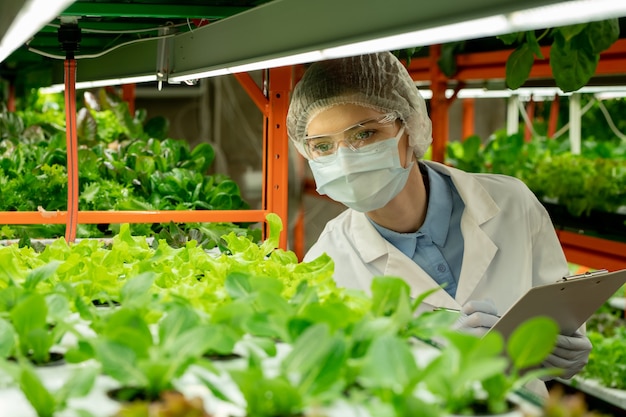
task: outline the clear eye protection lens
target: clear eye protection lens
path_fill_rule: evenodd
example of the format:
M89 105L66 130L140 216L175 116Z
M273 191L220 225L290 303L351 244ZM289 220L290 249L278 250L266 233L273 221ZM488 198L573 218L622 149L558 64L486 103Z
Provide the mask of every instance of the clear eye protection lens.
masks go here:
M395 122L398 117L395 113L389 113L380 117L364 120L341 131L328 134L310 136L305 138L304 143L304 148L307 155L311 160L329 162L333 160L341 143L345 144L351 150L356 152L363 146L382 140L394 137L397 132L395 129Z

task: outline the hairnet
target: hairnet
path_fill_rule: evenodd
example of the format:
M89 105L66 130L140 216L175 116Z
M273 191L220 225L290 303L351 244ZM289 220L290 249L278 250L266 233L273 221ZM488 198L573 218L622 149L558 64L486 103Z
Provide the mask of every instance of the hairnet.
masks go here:
M432 141L432 125L427 113L425 102L406 69L398 59L390 52L384 52L317 62L311 65L293 90L287 117L288 134L301 154L306 157L303 144L310 121L321 112L333 106L345 104L354 104L374 109L382 113L397 112L406 125L406 130L409 135L409 143L418 159L422 157Z

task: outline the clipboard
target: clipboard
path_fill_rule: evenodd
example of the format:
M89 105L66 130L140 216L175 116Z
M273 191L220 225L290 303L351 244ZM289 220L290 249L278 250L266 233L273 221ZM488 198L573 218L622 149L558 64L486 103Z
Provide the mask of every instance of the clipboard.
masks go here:
M489 331L499 331L506 340L515 329L526 320L536 316L547 316L555 320L560 329L560 333L564 335L572 335L612 296L626 283L626 269L611 272L601 270L565 277L554 283L533 287L505 312Z

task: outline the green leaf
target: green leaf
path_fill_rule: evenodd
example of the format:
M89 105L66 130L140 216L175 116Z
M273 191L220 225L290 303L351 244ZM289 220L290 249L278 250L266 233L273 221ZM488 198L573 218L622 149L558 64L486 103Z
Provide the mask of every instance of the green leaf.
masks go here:
M506 82L508 88L515 89L521 87L527 80L534 62L534 53L528 43L524 43L515 49L508 58L505 66Z
M534 31L529 31L527 32L526 33L526 42L534 54L536 56L541 59L545 59L541 51L541 48Z
M495 36L499 39L506 45L511 45L522 40L524 36L524 32L516 32L512 33Z
M196 169L201 173L205 173L212 164L215 158L215 152L212 146L208 143L200 143L194 147L191 153L191 158L196 161L197 167Z
M569 42L565 41L562 37L557 35L551 49L550 56L550 64L557 86L565 92L576 91L585 85L595 72L599 58L599 54L594 54L586 38L579 34Z
M54 414L57 408L57 404L53 396L45 387L34 371L30 367L26 366L21 369L20 387L25 396L36 412L38 417L53 417Z
M399 393L405 390L410 390L410 383L415 380L418 373L418 369L413 354L406 341L394 336L389 335L385 335L374 340L364 360L360 374L358 378L361 384L367 387L388 389Z
M64 356L65 361L69 363L78 363L86 361L95 357L95 352L93 346L88 342L83 340L79 340L76 346L70 347L66 352Z
M105 340L98 340L95 344L96 359L101 363L103 373L110 376L118 381L123 385L144 387L149 383L144 374L137 368L137 357L132 349L116 342Z
M6 320L0 317L0 358L6 358L12 353L15 346L15 339L16 335L12 325Z
M581 23L577 24L569 25L556 28L555 30L559 32L565 40L565 41L569 42L573 38L580 33L587 27L588 23Z
M347 350L346 341L338 336L333 337L325 348L325 353L319 360L314 368L310 369L301 385L301 390L312 396L317 396L332 397L342 391L345 386L344 376L347 357Z
M441 47L441 51L440 56L437 63L441 71L448 77L453 77L457 71L456 54L465 47L465 41L460 41L458 42L444 43Z
M83 366L75 369L59 391L57 391L56 396L58 403L64 406L69 398L82 397L89 394L94 385L96 378L99 373L99 369L94 366Z
M55 273L60 264L60 261L52 261L44 265L34 269L29 272L24 283L24 290L34 290L39 283L48 279Z
M188 329L182 333L173 342L170 351L167 352L172 358L162 358L164 363L172 362L177 367L188 364L190 360L198 359L201 355L211 350L217 346L221 346L222 336L219 331L221 327L206 325L198 325L198 326Z
M123 305L127 307L138 307L147 305L152 296L151 291L156 275L154 272L145 272L131 278L126 281L120 291L120 300Z
M263 417L288 416L299 415L302 411L302 399L298 391L289 381L282 377L270 378L264 378L259 372L253 371L232 371L231 375L243 394L246 401L246 411L248 416Z
M46 327L47 311L47 305L42 294L34 293L29 295L28 295L17 304L10 313L11 319L16 332L22 337L26 337L32 331L39 329L43 329Z
M172 351L171 346L175 344L177 339L185 332L194 327L199 325L200 321L198 314L191 308L187 307L176 307L176 308L169 310L159 323L159 343L165 351Z
M50 361L50 350L53 344L53 340L50 333L45 328L40 328L29 331L27 334L20 337L20 343L25 354L29 352L32 362L38 364L44 364Z
M45 297L48 308L48 314L49 318L52 322L59 323L63 322L71 314L70 303L66 294L50 293Z
M226 279L224 285L226 290L231 298L236 299L240 298L244 298L248 296L252 293L252 284L251 286L249 275L242 273L237 272L229 273Z
M396 312L398 308L400 300L409 296L410 292L410 286L402 279L397 277L381 276L379 277L374 277L371 285L372 299L372 313L377 316L387 316Z
M149 156L142 155L138 155L136 160L135 169L137 172L148 176L152 175L156 170L156 165L153 157Z
M169 120L162 116L156 116L151 118L147 121L143 127L144 131L149 137L159 139L166 139L168 135L169 129Z
M242 328L248 333L256 336L277 338L281 339L285 339L286 331L286 326L285 319L279 315L275 315L264 313L259 313L257 312L248 317L243 323Z
M269 255L272 251L279 247L280 234L283 229L282 219L275 213L270 213L266 215L266 223L269 228L269 232L267 237L265 241L261 244L262 251L265 256Z
M598 54L607 49L618 40L620 33L619 21L617 17L609 20L590 22L585 29L585 33L591 46L591 52Z
M555 345L559 331L558 325L551 318L538 316L528 320L520 325L511 335L507 344L507 352L517 370L538 365L551 353Z
M282 365L286 372L291 373L289 372L305 373L316 365L319 359L325 354L324 350L325 344L329 343L331 338L328 326L324 324L318 324L308 328L295 342L292 350L284 360Z
M95 119L91 113L88 108L82 108L78 110L77 119L77 136L79 141L83 143L92 143L96 142L97 138L97 130L98 132L97 124Z
M139 357L147 357L149 353L149 349L153 344L153 336L145 320L139 312L122 307L110 316L101 335L106 340L120 344L130 349Z

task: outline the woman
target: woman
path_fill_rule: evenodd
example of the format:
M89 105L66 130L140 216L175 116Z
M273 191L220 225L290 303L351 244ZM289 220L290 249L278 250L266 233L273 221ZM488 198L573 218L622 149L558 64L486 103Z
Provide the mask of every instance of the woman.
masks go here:
M484 334L513 303L531 287L552 282L568 274L567 263L548 214L530 190L516 178L500 175L467 173L441 164L421 159L431 142L431 124L424 101L407 71L392 53L385 52L314 63L294 88L287 119L289 136L300 153L308 160L319 192L347 206L347 210L329 222L304 260L311 260L326 252L335 262L335 279L340 286L368 291L374 275L402 276L411 287L413 297L439 285L444 288L427 298L430 308L460 309L464 313L457 325L458 329L478 335ZM563 368L563 377L570 378L585 366L591 347L589 340L580 332L573 336L559 336L557 348L544 365Z

